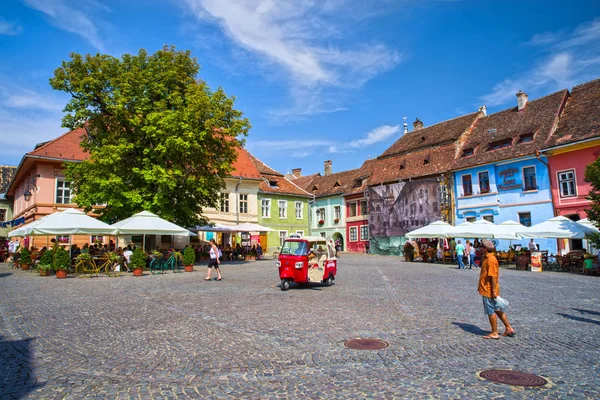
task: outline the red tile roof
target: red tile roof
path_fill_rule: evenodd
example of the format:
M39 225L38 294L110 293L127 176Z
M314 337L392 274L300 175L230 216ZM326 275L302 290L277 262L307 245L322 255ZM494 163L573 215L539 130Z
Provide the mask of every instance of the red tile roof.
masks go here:
M546 142L544 147L548 148L576 142L600 136L600 78L574 87L560 120L557 129Z
M27 153L26 156L34 156L46 158L61 159L68 161L80 161L86 159L89 155L80 146L82 136L86 135L85 128L78 128L62 135L37 147L32 151Z
M457 140L464 132L470 128L477 118L481 116L481 113L476 112L438 123L434 125L406 133L401 137L383 153L378 157L381 158L401 154L419 149L448 143Z
M259 190L264 193L283 194L294 195L304 197L311 197L311 195L291 181L284 177L284 175L273 169L268 166L260 160L248 152L248 156L255 166L263 179L259 186Z
M317 174L297 179L293 181L300 186L309 193L317 197L323 197L335 195L342 195L351 192L356 181L363 174L359 168L323 176Z
M252 157L248 151L242 148L236 148L237 155L237 159L233 163L233 169L229 174L234 177L238 177L254 179L260 179L261 177L259 171L254 164L251 158Z

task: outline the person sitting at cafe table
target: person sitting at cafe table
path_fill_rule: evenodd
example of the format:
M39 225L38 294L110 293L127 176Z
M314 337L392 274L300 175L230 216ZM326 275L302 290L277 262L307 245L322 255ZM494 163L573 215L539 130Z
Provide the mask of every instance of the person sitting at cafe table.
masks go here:
M81 253L88 253L88 255L90 251L89 247L89 244L87 243L85 243L82 248L81 251Z
M73 244L71 247L71 254L72 258L76 258L80 253L81 255L81 249L78 248L77 244Z

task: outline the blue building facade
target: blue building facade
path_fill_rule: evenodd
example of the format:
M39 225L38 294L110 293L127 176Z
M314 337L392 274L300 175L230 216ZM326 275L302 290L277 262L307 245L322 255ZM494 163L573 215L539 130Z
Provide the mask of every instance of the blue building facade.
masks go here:
M453 171L455 207L455 225L466 221L473 222L480 219L484 219L497 224L510 220L516 221L528 226L543 222L554 216L554 212L547 160L544 156L538 159L534 156L530 156ZM548 250L550 254L558 252L556 239L534 239L540 250ZM511 243L507 240L499 240L498 249L507 250ZM522 239L517 242L513 240L512 245L517 243L526 246L530 239Z

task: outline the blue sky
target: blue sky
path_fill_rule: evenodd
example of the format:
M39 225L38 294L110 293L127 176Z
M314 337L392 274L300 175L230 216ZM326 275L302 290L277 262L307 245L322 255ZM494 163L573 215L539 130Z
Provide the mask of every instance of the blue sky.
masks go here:
M236 105L253 123L245 146L268 165L284 173L300 166L304 175L323 171L323 160L332 159L334 172L359 167L365 159L383 153L402 133L403 115L411 128L416 116L429 125L473 111L485 103L489 113L516 105L516 91L523 90L532 99L600 77L600 2L590 0L544 1L306 0L147 0L114 1L84 0L4 0L0 15L0 165L17 165L24 153L33 149L34 144L51 139L65 131L60 127L61 111L68 99L65 94L52 91L47 81L70 52L87 53L102 52L117 56L144 48L153 53L167 43L192 52L202 66L199 77L237 97Z

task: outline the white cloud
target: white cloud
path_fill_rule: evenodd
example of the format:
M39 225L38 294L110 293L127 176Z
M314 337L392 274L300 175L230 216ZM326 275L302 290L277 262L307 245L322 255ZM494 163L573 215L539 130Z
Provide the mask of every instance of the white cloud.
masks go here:
M338 111L344 109L341 91L361 87L373 77L396 67L403 57L399 52L380 43L357 43L350 46L334 45L335 41L343 42L354 31L340 23L340 16L353 14L357 15L368 6L344 0L184 0L199 20L216 22L233 43L267 63L262 72L270 78L276 76L290 86L293 102L286 109L272 111L270 116L285 119L291 117ZM304 94L310 91L315 91L307 101Z
M56 112L60 111L65 107L66 102L59 99L55 96L48 94L40 93L33 90L13 85L4 85L0 84L0 105L8 108L29 109L35 109Z
M99 36L98 29L96 25L89 16L85 14L83 5L90 5L97 8L96 3L93 2L86 4L82 2L73 2L73 6L66 4L67 0L23 0L27 5L32 8L42 12L50 17L52 24L61 29L74 33L83 37L99 51L104 52L105 48L104 44Z
M2 18L0 18L0 35L12 35L10 36L18 35L22 30L23 29L21 24L17 22L9 22Z
M546 54L536 61L536 65L530 70L523 72L520 76L508 78L495 85L489 93L482 96L479 99L489 106L496 106L512 102L516 104L515 96L519 89L529 94L567 88L579 83L595 78L600 74L600 47L600 17L580 25L571 32L546 32L542 34L534 35L529 44L535 44L545 48Z
M400 131L401 127L400 125L382 125L366 133L363 138L351 141L349 145L354 148L360 148L384 141L393 135L397 134Z

